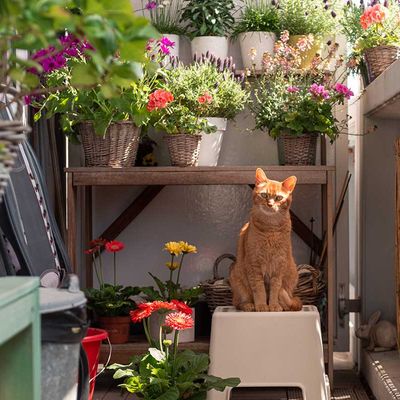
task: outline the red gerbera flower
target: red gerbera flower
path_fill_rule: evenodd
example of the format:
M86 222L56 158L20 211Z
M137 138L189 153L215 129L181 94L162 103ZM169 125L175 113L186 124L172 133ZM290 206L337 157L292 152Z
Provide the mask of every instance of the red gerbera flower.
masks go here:
M94 246L96 247L93 247L89 249L85 250L85 254L90 255L94 254L95 253L100 250L99 246Z
M141 322L144 318L148 318L152 313L153 311L151 307L151 303L142 303L138 305L136 310L130 311L130 315L132 322L137 323L137 322Z
M192 310L186 303L176 300L171 300L171 304L172 303L176 306L176 310L183 313L188 315L192 315Z
M118 252L124 249L124 243L117 241L110 241L105 244L105 247L108 252L112 252L113 253Z
M188 315L182 312L174 312L176 313L171 313L166 316L165 321L165 326L172 328L176 330L184 330L192 328L194 326L194 322L191 316Z
M175 311L177 310L177 306L171 302L159 301L153 301L152 303L148 303L153 311L156 311L162 309Z
M90 247L101 246L106 246L104 245L108 242L107 241L106 239L99 238L97 239L92 240L89 244Z

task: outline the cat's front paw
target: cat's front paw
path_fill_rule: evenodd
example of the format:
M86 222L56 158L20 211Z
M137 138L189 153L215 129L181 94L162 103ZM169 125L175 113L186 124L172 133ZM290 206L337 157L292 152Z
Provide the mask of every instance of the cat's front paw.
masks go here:
M277 304L274 304L269 306L269 310L272 312L279 312L283 311L283 309L281 305Z
M242 311L247 312L251 312L255 311L255 307L254 303L242 303L239 307Z
M255 311L260 312L266 312L270 311L270 307L266 304L256 304L255 307Z

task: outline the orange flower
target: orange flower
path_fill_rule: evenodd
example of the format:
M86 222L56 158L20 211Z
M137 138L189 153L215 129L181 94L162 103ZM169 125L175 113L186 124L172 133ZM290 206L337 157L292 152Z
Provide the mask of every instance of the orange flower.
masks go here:
M165 319L165 326L172 328L176 330L184 330L192 328L194 326L194 322L192 318L188 315L182 312L176 312L174 313L168 314Z
M152 309L150 305L150 303L142 303L138 305L136 310L130 311L130 315L132 322L137 323L137 322L141 322L144 318L148 318L152 313Z
M387 13L387 8L378 3L373 6L367 8L364 12L360 18L360 23L362 27L364 30L369 28L372 24L379 24L383 22L386 17Z
M148 303L153 311L156 311L162 309L169 310L173 310L173 311L177 310L177 306L172 303L164 301L153 301L152 303Z
M149 95L149 100L147 105L147 109L149 112L166 108L173 100L174 102L174 97L172 93L168 91L161 89L159 89Z
M177 300L171 300L171 303L175 305L177 311L181 312L188 315L192 315L192 310L187 304Z
M207 92L202 95L203 96L198 97L198 102L201 104L211 104L213 100L213 97Z
M109 252L115 253L120 251L124 249L124 247L125 247L123 243L118 241L109 241L111 242L107 242L105 245L106 250Z

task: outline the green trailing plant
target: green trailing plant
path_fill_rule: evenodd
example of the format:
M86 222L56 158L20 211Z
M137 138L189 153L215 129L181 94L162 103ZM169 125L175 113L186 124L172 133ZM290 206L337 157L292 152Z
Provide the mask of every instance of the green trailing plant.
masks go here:
M146 2L142 1L142 9L143 11L147 10L149 12L152 25L162 34L174 34L181 35L185 32L180 21L182 14L182 0L156 0L154 1L150 0Z
M279 28L279 10L276 3L274 1L270 2L265 0L246 0L241 12L241 15L235 24L232 34L232 38L237 38L238 34L249 32L278 32Z
M334 32L337 19L338 8L336 2L326 2L322 0L281 0L279 3L279 9L280 31L288 31L290 35L306 35L311 34L318 38L322 38Z
M233 0L187 0L184 6L181 21L186 26L187 32L190 37L207 36L228 36L232 31L234 24L233 12L235 7Z

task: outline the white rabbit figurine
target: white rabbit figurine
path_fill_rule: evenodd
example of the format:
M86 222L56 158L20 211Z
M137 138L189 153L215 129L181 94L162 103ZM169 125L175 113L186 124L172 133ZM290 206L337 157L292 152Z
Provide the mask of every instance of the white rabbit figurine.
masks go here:
M360 326L356 331L356 336L361 339L367 340L368 342L367 351L387 351L396 348L397 344L397 338L396 327L390 322L385 320L379 321L381 315L381 311L375 311L370 317L367 324Z

